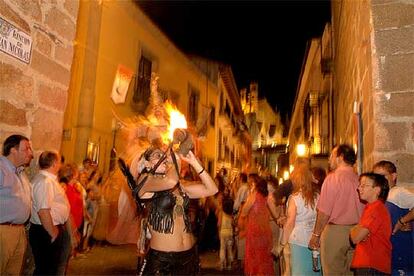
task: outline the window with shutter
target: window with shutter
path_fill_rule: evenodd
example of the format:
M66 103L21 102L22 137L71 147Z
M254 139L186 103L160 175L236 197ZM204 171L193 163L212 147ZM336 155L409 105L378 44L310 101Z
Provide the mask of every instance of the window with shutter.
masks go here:
M138 68L137 77L135 83L135 89L133 97L133 102L136 103L143 102L148 103L148 102L150 95L151 71L152 73L152 61L144 56L142 54L141 56Z

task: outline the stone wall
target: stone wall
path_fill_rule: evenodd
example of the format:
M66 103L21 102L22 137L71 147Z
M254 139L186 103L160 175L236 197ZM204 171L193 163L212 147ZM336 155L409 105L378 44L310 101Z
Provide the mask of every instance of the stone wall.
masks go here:
M374 106L375 144L373 155L374 160L389 159L397 165L399 184L414 187L414 69L414 0L397 1L373 0L372 5L373 33L373 92Z
M373 129L370 123L373 119L372 101L371 34L370 9L369 1L332 1L332 8L333 14L332 18L334 57L334 116L335 144L346 143L352 145L356 144L356 133L354 125L354 120L353 107L355 102L360 105L362 118L363 132L363 158L364 170L372 165L373 137Z
M62 133L63 117L66 106L73 52L73 43L75 36L79 1L67 0L58 1L22 0L0 0L1 17L32 37L32 52L30 64L24 63L0 51L0 141L1 145L6 137L11 134L18 133L25 135L31 139L35 151L41 151L47 149L60 150Z
M361 104L363 131L363 171L371 170L374 163L382 159L388 159L397 165L400 184L409 187L414 187L414 117L414 0L362 0L360 1L332 1L332 21L334 41L334 91L335 103L334 107L335 117L334 123L336 143L354 143L355 130L353 125L352 108L355 101Z

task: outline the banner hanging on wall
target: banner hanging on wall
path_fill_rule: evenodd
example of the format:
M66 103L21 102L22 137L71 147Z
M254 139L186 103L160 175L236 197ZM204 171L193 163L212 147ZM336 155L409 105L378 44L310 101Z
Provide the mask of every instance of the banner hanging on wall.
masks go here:
M133 75L133 71L130 69L122 65L118 65L117 71L115 77L112 90L111 97L112 99L115 104L124 103L126 98L129 86L130 83Z

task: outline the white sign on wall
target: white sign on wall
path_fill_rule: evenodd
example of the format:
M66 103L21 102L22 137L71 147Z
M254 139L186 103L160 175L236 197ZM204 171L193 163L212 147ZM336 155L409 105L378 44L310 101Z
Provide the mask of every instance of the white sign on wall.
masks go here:
M30 63L32 44L32 39L29 35L18 29L13 25L4 19L0 17L0 51L1 51L22 61L28 64Z

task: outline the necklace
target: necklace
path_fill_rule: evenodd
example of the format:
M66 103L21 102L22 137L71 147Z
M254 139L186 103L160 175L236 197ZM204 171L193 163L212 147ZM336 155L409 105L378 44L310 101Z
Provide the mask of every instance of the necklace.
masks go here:
M174 219L178 216L183 216L184 212L184 210L183 206L184 200L182 196L180 195L176 195L176 202L174 208Z

